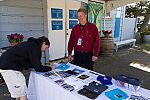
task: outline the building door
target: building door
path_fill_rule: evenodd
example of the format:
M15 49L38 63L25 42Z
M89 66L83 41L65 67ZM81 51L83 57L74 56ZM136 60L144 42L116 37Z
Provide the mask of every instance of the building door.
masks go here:
M65 46L66 50L66 56L68 56L68 50L67 52L69 38L70 38L71 31L73 27L77 24L78 24L77 14L77 10L81 7L81 1L73 0L66 0L66 15L67 13L66 22L66 48Z
M116 13L115 21L115 25L114 38L119 38L120 33L119 35L120 32L120 28L121 16L121 7L119 8L117 8Z
M79 7L80 9L81 3L81 1L71 0L47 0L47 4L48 10L47 8L48 24L48 36L51 43L51 45L49 49L50 60L53 60L65 57L65 54L67 54L67 49L68 41L70 36L71 30L74 25L78 23L76 16L76 12Z
M65 57L65 0L47 0L47 4L48 10L47 8L48 24L48 36L51 44L49 50L49 54L50 60L53 60Z

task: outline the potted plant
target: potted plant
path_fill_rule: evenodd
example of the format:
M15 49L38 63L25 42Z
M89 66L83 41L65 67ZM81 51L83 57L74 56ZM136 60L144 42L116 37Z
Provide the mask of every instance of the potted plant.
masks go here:
M110 37L111 32L112 34L112 30L108 31L109 30L102 30L102 31L104 35L105 36L101 37L101 41L100 45L101 43L100 48L101 48L100 53L102 55L109 56L113 54L114 45L114 41L111 35Z
M146 31L142 33L143 44L144 43L150 43L150 31Z
M109 35L112 33L112 30L108 31L109 30L102 30L102 31L104 35L104 37L108 38L112 36Z
M11 45L11 46L15 46L17 44L22 42L24 37L22 34L14 33L13 34L7 35L7 39L8 39Z

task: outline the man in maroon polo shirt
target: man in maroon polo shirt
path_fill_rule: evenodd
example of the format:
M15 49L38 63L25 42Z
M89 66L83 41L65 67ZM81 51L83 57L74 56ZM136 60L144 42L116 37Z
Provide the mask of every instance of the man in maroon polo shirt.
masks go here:
M81 8L79 10L78 8L78 13L77 13L79 24L78 24L75 26L73 28L71 32L70 38L68 44L68 61L70 62L72 60L72 56L71 55L74 48L74 64L85 68L91 70L93 70L93 62L95 62L98 58L99 51L100 47L100 38L97 27L94 24L87 22L87 11L85 9Z

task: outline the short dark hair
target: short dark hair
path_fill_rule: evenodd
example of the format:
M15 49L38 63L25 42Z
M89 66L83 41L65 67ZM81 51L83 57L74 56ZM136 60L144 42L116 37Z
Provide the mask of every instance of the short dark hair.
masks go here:
M38 40L40 40L42 43L45 42L45 45L49 45L50 48L50 42L47 37L43 36L41 37L39 37Z
M87 15L87 10L83 8L80 8L80 10L79 8L77 12L82 12Z

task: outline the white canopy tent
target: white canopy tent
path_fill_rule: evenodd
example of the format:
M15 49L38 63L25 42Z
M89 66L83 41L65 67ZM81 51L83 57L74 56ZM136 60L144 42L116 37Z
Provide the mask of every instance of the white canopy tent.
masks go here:
M113 10L119 7L125 6L125 5L137 2L144 1L150 1L150 0L91 0L89 1L101 2L99 3L104 3L104 7L105 11L104 9L105 15L104 15L105 17L107 12L108 13ZM88 3L89 0L79 0L77 1L81 1L87 3ZM104 23L103 26L105 30L105 18L104 20Z
M112 10L125 5L136 2L145 1L149 1L147 0L92 0L90 1L100 2L105 4L105 8L106 12L110 12ZM87 3L88 3L88 0L79 0L77 1L81 1Z
M110 12L110 11L119 7L124 6L131 3L143 1L148 1L146 0L96 0L99 1L106 1L104 2L105 4L105 8L106 12Z

